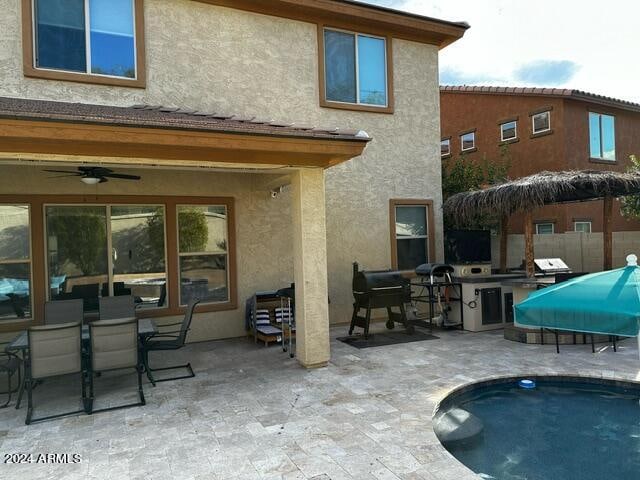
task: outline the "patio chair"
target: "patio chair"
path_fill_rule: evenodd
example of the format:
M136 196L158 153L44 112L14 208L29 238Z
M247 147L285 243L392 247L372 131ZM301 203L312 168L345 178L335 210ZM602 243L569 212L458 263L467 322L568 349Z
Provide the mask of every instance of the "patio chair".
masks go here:
M154 387L157 382L161 382L196 377L190 363L181 365L152 369L149 365L149 352L154 351L164 351L177 350L184 347L187 334L190 329L191 320L196 306L200 301L199 299L192 299L188 305L182 322L178 323L163 325L159 326L159 332L147 338L144 342L142 347L143 355L143 363L149 380ZM154 379L152 372L169 370L186 369L189 373L186 375L160 379ZM180 330L162 331L161 329L167 327L175 327L180 326Z
M99 316L100 320L122 319L135 317L135 304L134 297L130 295L125 296L103 297L99 298Z
M138 339L138 320L133 317L122 319L100 320L92 322L89 326L90 334L89 358L87 372L89 380L88 414L99 412L145 405L146 403L142 386L142 367ZM137 375L139 402L116 406L97 410L93 410L94 392L94 373L123 369L132 369L136 371Z
M68 300L57 300L45 302L44 317L44 321L45 325L58 325L56 324L83 322L84 314L83 303L83 299L72 299Z
M28 405L25 423L28 425L32 423L79 413L87 412L85 381L83 366L81 338L81 322L74 322L58 325L30 327L27 332L29 346L25 358L25 388L27 392ZM73 374L79 374L82 382L82 391L83 409L33 419L33 388L36 381L46 378Z
M24 385L22 379L20 367L21 361L19 357L13 353L9 352L4 349L10 342L5 343L0 343L0 374L3 374L7 376L7 399L4 404L0 405L0 409L5 408L10 404L12 396L15 391L19 390L18 403L19 404L22 394ZM17 375L18 385L17 389L13 385L13 378Z

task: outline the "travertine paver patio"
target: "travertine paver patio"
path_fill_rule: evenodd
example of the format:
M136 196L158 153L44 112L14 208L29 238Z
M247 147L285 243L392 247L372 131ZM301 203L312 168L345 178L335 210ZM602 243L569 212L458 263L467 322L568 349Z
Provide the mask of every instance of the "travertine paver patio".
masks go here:
M623 341L617 354L607 347L593 355L588 345L564 346L558 356L554 346L524 345L503 340L500 332L486 333L437 332L438 340L360 350L333 340L331 365L311 372L302 369L277 347L263 348L243 339L193 344L170 360L190 359L198 373L195 379L145 386L148 406L87 416L80 416L25 427L24 410L0 409L0 453L12 453L76 453L82 455L82 463L67 465L0 465L0 478L13 479L107 478L114 479L334 479L477 479L442 448L432 431L432 413L437 402L448 390L461 384L498 375L568 373L640 380L640 364L634 339ZM134 376L118 380L108 375L96 382L98 392L113 389L109 396L99 396L101 404L134 398ZM69 406L63 382L49 382L36 390L39 404L48 409ZM332 329L333 337L345 334L345 327Z

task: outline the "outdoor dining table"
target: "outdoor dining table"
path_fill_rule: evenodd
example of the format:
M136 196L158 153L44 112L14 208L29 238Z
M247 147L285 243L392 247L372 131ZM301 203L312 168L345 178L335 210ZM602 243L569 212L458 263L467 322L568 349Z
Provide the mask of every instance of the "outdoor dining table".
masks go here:
M19 334L6 346L5 350L10 351L17 352L26 350L28 347L28 337L26 329ZM152 335L158 332L157 326L153 320L148 318L144 318L138 320L139 330L139 337L143 339ZM87 324L83 324L82 329L82 342L88 342L90 338L89 327Z

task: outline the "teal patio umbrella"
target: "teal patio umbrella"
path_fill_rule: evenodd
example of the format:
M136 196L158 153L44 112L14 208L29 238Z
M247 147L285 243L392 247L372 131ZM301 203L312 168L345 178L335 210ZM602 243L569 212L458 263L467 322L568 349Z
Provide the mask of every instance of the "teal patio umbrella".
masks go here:
M638 346L640 351L640 271L636 255L628 255L626 267L581 276L532 293L524 301L514 306L515 320L518 324L527 327L532 327L629 337L638 336Z

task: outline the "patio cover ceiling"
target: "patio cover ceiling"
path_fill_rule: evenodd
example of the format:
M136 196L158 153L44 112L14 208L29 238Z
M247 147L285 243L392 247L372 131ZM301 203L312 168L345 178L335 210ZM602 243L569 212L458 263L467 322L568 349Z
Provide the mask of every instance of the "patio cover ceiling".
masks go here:
M5 157L15 154L18 159L26 154L123 159L123 164L132 159L154 159L155 165L180 166L185 164L207 166L272 165L327 168L361 155L370 138L364 131L321 127L208 111L199 111L169 107L142 105L123 107L0 97L0 153Z

